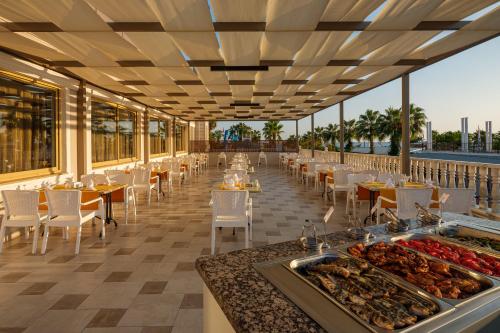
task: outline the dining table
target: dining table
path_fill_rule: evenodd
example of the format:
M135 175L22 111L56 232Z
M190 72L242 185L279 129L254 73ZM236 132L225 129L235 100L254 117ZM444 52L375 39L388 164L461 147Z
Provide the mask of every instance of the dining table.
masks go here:
M62 185L56 185L51 188L53 190L80 190L82 193L81 202L87 202L99 197L103 198L105 205L105 221L107 224L114 223L115 227L119 225L113 217L112 204L113 201L117 202L116 196L124 195L124 191L127 185L123 184L99 184L91 188L84 187L80 188L73 188ZM41 189L39 210L47 210L46 199L45 194L43 189ZM89 205L85 205L80 208L83 210L98 210L98 203L93 203ZM113 194L115 194L115 198L113 198Z
M363 201L369 200L369 214L365 217L364 222L365 226L369 218L372 222L374 217L372 213L371 214L372 209L375 205L377 198L381 195L384 197L394 201L396 200L396 188L400 186L387 186L387 184L383 182L373 181L364 182L356 183L357 187L357 194L358 200ZM426 184L417 182L407 182L401 187L408 188L425 188L428 186ZM434 190L432 196L432 200L438 201L438 188L434 186ZM385 203L384 208L397 208L396 204ZM431 205L431 208L436 208L435 205Z

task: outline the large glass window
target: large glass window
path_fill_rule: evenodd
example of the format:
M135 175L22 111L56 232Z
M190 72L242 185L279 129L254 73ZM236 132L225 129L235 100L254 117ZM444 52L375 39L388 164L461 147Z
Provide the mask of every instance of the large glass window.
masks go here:
M92 163L111 162L115 162L119 163L122 160L129 160L136 157L136 134L136 113L125 108L111 103L96 101L92 101L91 119L92 129Z
M150 149L150 153L153 155L167 154L169 152L168 145L168 121L166 120L150 117L149 120Z
M58 166L57 149L58 143L57 136L58 106L58 90L54 87L40 83L34 83L30 79L0 71L0 180L10 180L33 176L33 172L39 174L55 172Z
M187 132L187 126L178 124L176 124L175 132L176 142L176 151L184 151L186 150Z

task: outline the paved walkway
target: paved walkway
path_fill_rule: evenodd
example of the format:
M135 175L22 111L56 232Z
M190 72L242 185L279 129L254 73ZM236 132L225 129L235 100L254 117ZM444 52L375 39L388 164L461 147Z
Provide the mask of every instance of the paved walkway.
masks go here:
M208 204L212 187L222 179L222 170L211 169L204 174L194 177L180 190L176 187L174 193L159 202L153 202L150 208L141 200L136 220L125 226L120 206L115 207L115 214L120 224L118 228L108 227L106 242L98 239L99 227L85 226L79 256L73 256L75 235L73 230L69 241L63 241L60 233L50 233L47 255L30 255L31 240L18 239L8 242L0 259L0 332L134 332L202 332L202 296L201 280L193 267L197 256L209 254L211 210ZM252 195L254 202L254 247L297 238L301 232L301 226L306 218L319 221L328 208L319 193L307 190L293 178L274 168L257 170L256 176L261 183L265 192ZM244 248L244 231L238 231L234 237L230 227L217 232L217 247L220 253ZM338 208L327 230L335 231L345 227L343 202L338 200Z

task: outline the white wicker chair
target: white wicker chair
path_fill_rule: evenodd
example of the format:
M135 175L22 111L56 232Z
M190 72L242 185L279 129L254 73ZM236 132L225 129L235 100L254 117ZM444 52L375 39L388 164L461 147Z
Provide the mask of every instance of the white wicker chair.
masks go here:
M348 169L338 169L333 172L333 183L329 183L329 179L332 179L332 177L326 176L325 180L328 185L326 188L327 193L325 193L325 200L327 200L329 189L332 194L333 201L334 207L336 204L336 192L349 192L351 187L348 183L347 175L353 172Z
M39 230L42 221L47 220L47 215L41 215L38 210L39 200L39 191L19 190L2 190L2 196L5 209L0 230L0 252L1 254L5 235L5 231L7 227L25 228L25 235L27 240L29 237L29 227L33 227L34 229L32 253L36 255Z
M217 227L241 227L245 228L245 247L248 248L249 244L249 239L252 240L252 201L249 195L248 191L233 190L229 191L214 190L212 193L212 199L210 203L213 211L212 216L211 239L211 254L215 254L215 233Z
M151 192L154 188L157 192L157 201L159 201L160 197L159 184L159 180L157 176L152 178L156 178L156 181L152 183L151 170L142 168L136 168L131 170L131 174L134 178L134 183L133 187L136 192L135 196L137 199L137 191L145 191L147 195L148 206L151 202Z
M372 175L368 173L360 173L356 174L348 174L347 177L350 188L347 194L346 210L346 214L348 214L350 204L352 204L353 215L356 219L357 213L358 194L357 191L357 183L368 181L371 179Z
M128 212L129 204L131 201L133 206L134 212L134 217L136 217L136 202L134 188L134 174L129 174L124 173L113 176L113 182L119 184L123 184L128 185L124 189L124 197L123 195L124 201L123 200L124 207L125 219L126 225L128 222Z
M396 188L396 201L380 196L378 197L375 205L372 209L371 214L376 213L377 214L376 223L379 224L380 220L380 216L382 213L382 201L384 201L392 204L396 204L396 215L401 219L415 218L417 214L417 210L414 203L418 203L425 208L428 209L431 203L433 189L431 188L418 189L414 188Z
M77 234L75 250L75 254L79 253L82 228L83 224L94 219L98 215L101 219L102 226L101 229L101 237L105 238L105 218L103 206L103 199L99 197L86 202L81 202L82 191L78 190L45 190L48 206L48 220L45 226L44 236L43 240L41 253L45 255L48 240L50 227L59 227L63 228L63 235L68 235L67 228L72 227L77 227ZM90 205L95 203L98 203L98 210L81 210L82 206Z
M218 156L217 164L217 168L220 166L218 165L223 165L226 169L227 167L227 161L226 154L223 152L221 152Z
M475 190L472 188L441 188L438 190L440 198L444 195L448 195L446 200L440 200L440 212L450 212L464 214L470 214L471 210L475 204L474 200L475 198Z
M265 164L267 168L267 157L265 153L264 152L260 152L258 158L258 166L262 165L261 164L261 162L262 160Z

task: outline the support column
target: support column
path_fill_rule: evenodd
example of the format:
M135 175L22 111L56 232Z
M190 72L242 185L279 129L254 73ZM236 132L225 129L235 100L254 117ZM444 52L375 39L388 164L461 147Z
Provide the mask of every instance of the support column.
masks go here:
M490 121L486 121L485 124L485 134L486 146L486 150L487 152L491 152L492 150L492 122Z
M314 129L314 113L312 113L311 116L311 124L312 142L311 152L312 154L312 158L314 158L315 148L315 143L316 139Z
M297 151L301 150L300 149L299 142L298 127L298 120L296 120L296 133L297 147Z
M468 140L469 142L468 133L468 119L467 117L463 117L462 119L461 117L461 150L464 152L468 152Z
M432 129L432 125L431 121L429 121L426 123L427 133L427 150L432 151L433 149L433 144Z
M340 163L344 165L344 105L342 100L339 105L339 123L340 129L339 136L340 156Z
M402 110L401 114L402 136L401 159L401 173L409 176L411 167L410 160L410 111L409 88L409 74L402 74Z
M172 126L172 134L173 132L172 139L172 143L173 144L172 151L172 156L175 157L176 157L176 118L174 115L173 119Z
M187 141L187 150L188 154L190 153L191 149L190 150L191 144L191 129L190 122L192 121L188 120L188 124L187 129L188 127L187 139L188 143Z
M143 126L144 132L143 130L144 142L144 148L143 146L144 154L144 163L147 164L150 160L150 145L149 124L149 110L147 107L143 115Z
M87 166L88 166L87 141L86 131L91 129L87 126L88 110L86 88L86 80L81 80L79 86L77 93L77 161L77 173L75 176L75 180L80 179L81 175L86 174L90 171Z

